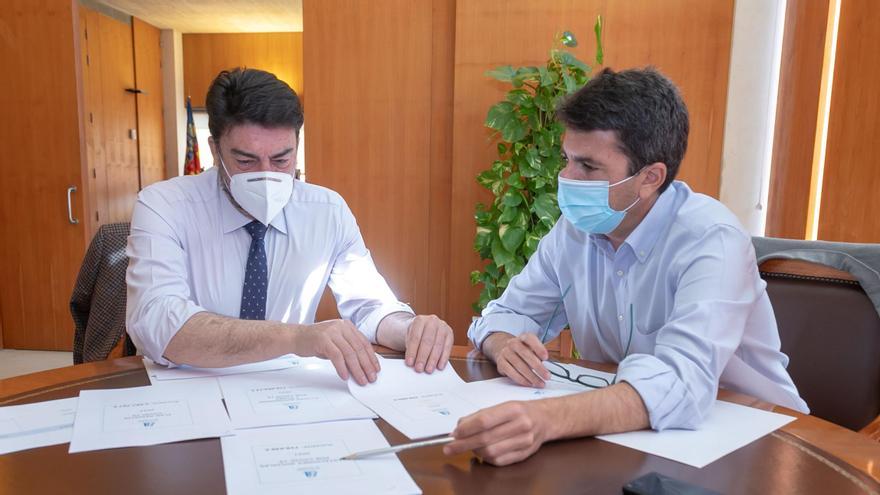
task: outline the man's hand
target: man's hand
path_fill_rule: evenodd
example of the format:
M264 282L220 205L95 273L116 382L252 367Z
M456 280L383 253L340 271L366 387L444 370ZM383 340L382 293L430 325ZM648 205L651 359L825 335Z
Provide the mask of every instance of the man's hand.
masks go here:
M416 372L423 372L431 373L436 369L444 369L448 361L454 339L453 331L443 320L433 315L418 315L413 318L406 332L405 349L405 361L407 365L413 367Z
M310 325L303 325L297 331L294 353L304 357L315 356L330 360L335 368L339 376L344 380L348 380L349 374L360 386L375 381L380 367L378 360L370 343L367 339L349 320L330 320Z
M485 461L495 465L502 466L522 461L535 453L544 442L550 439L549 426L553 420L543 400L536 401L512 401L482 410L460 419L452 435L456 439L444 447L443 452L447 455L454 455L472 450Z
M547 360L549 356L548 352L536 335L529 333L523 334L517 337L503 332L497 332L490 335L483 344L483 348L487 355L495 361L499 373L510 378L519 385L543 388L546 380L550 379L550 372L543 366L543 361Z

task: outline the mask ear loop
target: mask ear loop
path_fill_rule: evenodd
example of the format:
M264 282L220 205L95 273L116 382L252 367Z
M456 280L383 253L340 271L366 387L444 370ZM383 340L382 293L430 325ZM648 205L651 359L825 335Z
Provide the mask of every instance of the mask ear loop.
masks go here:
M641 173L642 169L641 169L634 174L628 177L608 186L609 190L612 187L616 186L632 179ZM618 211L625 213L635 206L641 199L638 195L634 202L624 209ZM617 211L619 210L614 210Z

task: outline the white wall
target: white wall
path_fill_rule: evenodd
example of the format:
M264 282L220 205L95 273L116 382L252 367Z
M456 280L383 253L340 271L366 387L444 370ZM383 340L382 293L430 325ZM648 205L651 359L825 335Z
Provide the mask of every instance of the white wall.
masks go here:
M160 34L161 56L163 71L163 98L165 149L166 178L182 175L185 152L186 118L183 73L182 36L180 32L168 29L163 29Z
M720 200L733 211L752 235L763 235L765 227L777 99L786 0L737 0L735 6L726 116L722 160Z

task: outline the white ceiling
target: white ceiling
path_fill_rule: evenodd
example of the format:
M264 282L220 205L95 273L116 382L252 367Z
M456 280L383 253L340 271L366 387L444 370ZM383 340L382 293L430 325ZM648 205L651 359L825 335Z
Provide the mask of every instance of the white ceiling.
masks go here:
M162 29L173 29L183 33L277 32L302 32L302 0L99 0L101 3L136 17Z

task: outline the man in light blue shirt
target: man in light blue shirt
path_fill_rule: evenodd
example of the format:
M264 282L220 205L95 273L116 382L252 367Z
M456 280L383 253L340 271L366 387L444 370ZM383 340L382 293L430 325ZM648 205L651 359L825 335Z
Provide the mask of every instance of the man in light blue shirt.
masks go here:
M544 344L568 326L581 357L593 361L619 363L616 384L589 393L531 402L509 402L462 419L453 435L458 439L444 449L449 455L471 449L490 462L503 465L523 460L549 440L643 429L698 428L715 399L719 386L804 412L808 411L786 370L788 359L782 352L773 310L758 272L750 237L726 206L674 179L686 149L689 126L686 106L672 82L653 69L614 72L606 69L561 105L556 114L566 127L563 149L567 164L560 174L558 196L562 216L519 275L512 278L502 297L490 303L468 331L473 343L497 364L499 372L522 385L540 387L551 375L543 363L548 357Z

